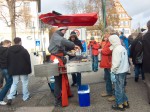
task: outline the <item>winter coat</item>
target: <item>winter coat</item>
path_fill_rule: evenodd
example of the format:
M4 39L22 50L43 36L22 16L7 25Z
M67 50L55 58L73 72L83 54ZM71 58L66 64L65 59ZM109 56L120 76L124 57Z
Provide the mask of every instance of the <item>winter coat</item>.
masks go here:
M90 41L90 42L88 46L88 50L89 49L91 48L92 52L92 55L97 56L98 56L99 53L98 50L100 47L100 45L94 40Z
M0 68L2 69L6 69L7 67L7 54L8 48L6 47L0 47Z
M109 40L112 45L110 48L111 50L112 48L112 63L111 72L115 73L113 74L118 74L127 72L129 70L129 66L128 57L127 51L121 44L121 42L118 36L116 35L111 35L109 38Z
M149 62L150 56L150 29L143 37L143 67L144 73L150 73L150 60Z
M71 41L71 38L67 39L70 41L74 43L76 45L80 47L81 51L83 51L83 47L81 42L75 35L75 40L73 41ZM70 51L75 49L74 48L70 48L66 47L66 51ZM76 56L69 56L69 60L75 57Z
M31 67L30 56L28 52L23 46L19 45L15 45L8 48L8 73L11 75L27 75L31 73Z
M111 57L112 53L113 52L109 49L110 45L110 43L108 40L103 47L101 51L101 57L100 68L111 68L111 67L112 55Z
M142 34L139 34L138 37L132 42L132 44L131 44L131 48L130 48L130 56L132 59L133 64L142 64L142 63L137 63L136 59L137 60L138 57L140 52L141 53L143 48L142 48L142 45L141 44L142 44ZM141 44L140 43L141 43Z
M75 46L76 45L72 42L71 42L63 37L65 35L60 31L59 30L55 32L52 36L50 42L49 48L48 49L51 54L63 53L66 54L65 50L65 46L66 47L73 49Z

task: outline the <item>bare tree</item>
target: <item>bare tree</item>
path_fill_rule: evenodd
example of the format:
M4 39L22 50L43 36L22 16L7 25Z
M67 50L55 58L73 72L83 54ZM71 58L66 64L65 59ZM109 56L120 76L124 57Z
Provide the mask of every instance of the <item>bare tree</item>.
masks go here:
M110 26L110 25L114 27L119 27L119 15L116 8L114 1L115 0L109 0L109 3L106 4L108 4L107 9L107 25Z
M16 36L16 25L20 23L21 22L23 21L21 20L28 21L26 20L30 18L27 13L29 13L25 10L20 9L22 10L18 9L23 6L24 0L0 0L0 10L1 8L0 13L0 17L3 22L6 23L7 27L10 27L11 31L11 35L12 41L13 43L13 40ZM21 18L22 16L22 20Z
M66 2L65 5L64 5L68 13L74 14L81 13L86 13L97 12L99 17L98 16L98 20L95 26L93 26L90 28L88 26L88 29L91 29L101 30L103 26L102 19L102 12L101 14L102 10L101 12L102 8L102 5L101 0L87 0L85 1L81 0L75 1L77 0L70 0Z

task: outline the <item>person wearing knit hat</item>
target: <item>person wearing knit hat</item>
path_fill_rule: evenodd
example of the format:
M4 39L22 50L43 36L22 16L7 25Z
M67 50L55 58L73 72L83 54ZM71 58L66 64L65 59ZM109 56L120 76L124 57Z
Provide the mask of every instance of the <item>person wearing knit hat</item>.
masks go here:
M53 63L56 60L58 60L58 66L63 67L62 71L60 72L63 72L63 73L59 75L60 76L54 76L55 82L54 92L55 100L55 106L68 106L68 97L69 97L73 96L70 90L69 82L68 77L66 73L64 73L65 72L64 67L66 63L66 61L65 57L64 57L67 53L65 49L66 48L74 49L75 50L80 49L80 47L76 45L72 42L68 40L65 37L64 39L64 34L65 34L68 28L69 27L63 26L65 27L59 27L57 31L55 32L54 33L51 38L49 47L48 49L51 55L50 54L50 59Z
M147 26L148 30L146 34L144 34L143 39L142 43L143 41L143 61L142 66L143 64L143 69L145 77L146 86L147 88L148 102L150 105L150 63L149 59L150 55L150 19L147 23Z
M68 30L68 27L67 26L63 26L58 28L59 31L64 30Z
M80 40L79 40L77 35L75 31L72 31L70 34L69 40L75 44L76 45L80 47L81 51L83 50L82 44ZM72 80L73 84L72 82L71 86L75 86L77 83L77 86L80 86L81 84L81 73L79 72L75 73L70 74L72 75ZM74 56L69 55L69 60L73 59L74 58L76 57ZM70 51L74 49L69 49L69 48L65 50Z

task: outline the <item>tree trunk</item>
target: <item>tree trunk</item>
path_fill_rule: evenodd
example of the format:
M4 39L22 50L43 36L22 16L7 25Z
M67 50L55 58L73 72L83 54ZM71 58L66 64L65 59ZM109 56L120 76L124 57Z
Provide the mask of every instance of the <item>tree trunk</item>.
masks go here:
M15 10L15 6L16 0L10 0L8 1L7 2L9 11L11 26L10 24L11 30L11 36L12 44L14 39L16 36L16 30L15 19L16 21L15 12L16 14Z
M14 42L13 41L16 36L16 29L15 24L11 24L11 39L13 44Z

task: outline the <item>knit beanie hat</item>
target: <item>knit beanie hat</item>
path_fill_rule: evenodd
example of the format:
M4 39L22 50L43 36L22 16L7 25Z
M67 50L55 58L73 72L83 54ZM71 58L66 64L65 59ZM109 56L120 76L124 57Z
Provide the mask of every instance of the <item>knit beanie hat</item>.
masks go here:
M73 31L70 33L70 37L73 36L77 36L76 32Z

